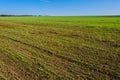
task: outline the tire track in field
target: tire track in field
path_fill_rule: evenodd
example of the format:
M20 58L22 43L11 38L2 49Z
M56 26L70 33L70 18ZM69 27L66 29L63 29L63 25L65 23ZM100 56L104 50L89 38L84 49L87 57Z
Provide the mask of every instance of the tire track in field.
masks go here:
M10 54L5 51L7 50L1 50L0 48L0 58L1 56L0 61L0 72L4 75L5 75L6 78L8 78L8 80L25 80L22 78L26 78L24 79L29 80L27 79L28 77L29 76L25 77L27 76L22 75L22 72L21 74L20 69L16 69L15 64L16 66L15 61L9 61L13 58L10 58L8 54ZM1 63L2 63L2 64L1 65ZM0 78L0 80L1 80L1 79Z
M117 80L119 80L120 79L120 75L112 71L107 70L103 69L98 68L100 67L95 67L85 63L77 61L68 57L55 54L52 52L48 50L43 49L33 45L23 42L22 42L18 40L16 40L12 38L2 35L0 35L1 38L5 38L19 43L22 44L27 45L25 46L30 46L31 47L39 50L43 52L47 53L47 55L52 56L58 57L58 58L69 61L69 62L74 63L80 66L84 66L84 67L89 69L92 70L93 70L100 73L108 75L108 76L113 78Z
M47 53L47 55L49 55L49 56L53 54L49 52L51 51L49 51L45 50L38 47L34 46L30 44L25 43L17 40L15 40L9 37L0 35L1 38L8 39L15 42L25 45L29 47L31 47L41 51L45 53ZM40 64L37 64L41 66L38 66L44 69L44 70L53 75L57 76L57 78L58 78L62 77L58 75L54 72L46 68ZM35 58L31 56L28 56L35 60L38 60L39 63L39 59ZM68 78L71 78L69 75ZM48 53L49 53L49 54L48 54Z
M16 40L6 36L0 35L1 38L5 38L19 43L29 46L42 51L48 53L49 55L53 55L53 53L49 51L38 47L27 43Z
M2 71L2 73L9 74L9 75L6 75L6 77L9 77L10 74L13 77L15 76L15 78L19 77L18 79L15 79L15 80L24 80L24 79L21 79L23 77L26 78L26 80L32 80L28 76L26 77L24 75L21 75L21 73L18 73L18 71L16 72L16 69L15 69L11 65L7 64L8 62L6 63L6 58L5 57L3 57L4 55L6 55L6 53L2 54L0 53L0 56L2 56L4 60L0 59L0 63L3 62L5 63L5 67L2 66L3 68L2 68L4 71ZM61 77L52 71L47 69L46 67L43 66L41 63L35 63L31 68L36 68L36 65L37 67L39 66L41 69L43 69L48 72L48 73L58 77L59 78ZM39 61L40 60L32 56L28 55L32 59L31 62L33 62L34 59L36 61L37 60L37 62L41 62ZM49 75L47 73L45 74L46 79L48 79L50 77L46 76L46 75ZM0 64L0 72L1 72L1 64ZM40 76L39 73L38 74L36 73L36 75ZM14 78L10 79L11 80ZM7 61L9 61L8 59ZM10 67L8 68L8 66ZM14 74L12 72L14 72ZM18 76L17 74L19 74ZM4 51L3 52L1 51L3 53ZM6 71L6 72L3 72ZM30 66L29 64L28 64ZM21 76L23 76L21 77ZM2 55L3 55L3 56ZM5 69L4 68L5 68ZM8 71L9 70L9 71ZM8 71L8 72L7 71ZM27 72L27 71L26 71ZM22 74L23 74L23 73ZM16 74L16 75L15 75ZM27 74L28 75L28 74ZM12 75L13 75L13 76ZM27 79L28 78L28 79ZM1 80L1 79L0 79Z
M23 80L23 78L19 75L18 74L12 67L12 66L9 65L9 67L5 61L0 59L0 71L3 76L5 79L5 80L8 79L13 80L11 79L18 80ZM3 78L2 80L4 80ZM0 54L1 54L1 53L0 52ZM4 54L3 53L3 55L4 55ZM1 80L1 79L0 78L0 80Z

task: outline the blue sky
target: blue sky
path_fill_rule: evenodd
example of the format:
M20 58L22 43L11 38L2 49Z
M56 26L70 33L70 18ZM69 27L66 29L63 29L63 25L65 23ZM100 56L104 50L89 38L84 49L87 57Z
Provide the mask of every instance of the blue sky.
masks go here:
M76 15L74 16L81 15L120 15L120 0L0 0L0 14L18 14L16 15L24 14L31 15L29 14L36 15L56 15L54 16L58 15L65 16L63 15L67 16L65 15L71 16L69 15L73 16Z

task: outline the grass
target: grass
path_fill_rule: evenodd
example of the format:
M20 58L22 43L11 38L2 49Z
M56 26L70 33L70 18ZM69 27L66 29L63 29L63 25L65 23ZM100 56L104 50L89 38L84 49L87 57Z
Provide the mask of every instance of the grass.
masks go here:
M60 80L86 80L84 79L91 80L120 80L120 18L118 17L96 17L81 17L77 16L73 17L51 17L47 16L49 17L0 17L0 79L5 80Z

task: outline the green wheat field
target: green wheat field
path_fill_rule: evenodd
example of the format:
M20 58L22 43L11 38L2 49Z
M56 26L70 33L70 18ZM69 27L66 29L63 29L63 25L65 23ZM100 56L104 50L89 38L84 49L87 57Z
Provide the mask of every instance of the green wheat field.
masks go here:
M114 16L97 16L91 16L86 17L74 16L66 16L62 17L58 16L57 17L43 16L39 17L37 16L29 17L31 16L25 17L0 17L0 80L120 80L120 17Z

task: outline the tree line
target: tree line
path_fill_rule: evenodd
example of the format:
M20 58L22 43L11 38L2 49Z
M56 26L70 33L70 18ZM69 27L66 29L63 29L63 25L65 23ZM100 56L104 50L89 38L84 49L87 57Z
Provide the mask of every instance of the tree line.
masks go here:
M43 16L41 15L13 15L1 14L0 16L2 17L6 17L15 16Z

